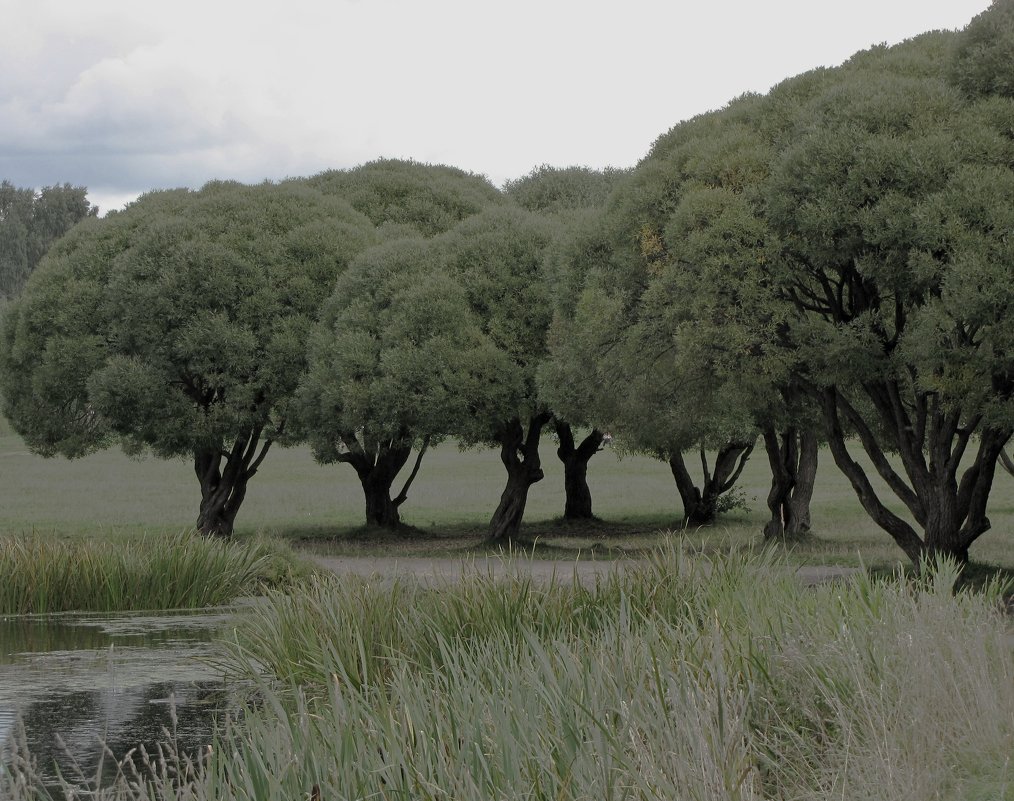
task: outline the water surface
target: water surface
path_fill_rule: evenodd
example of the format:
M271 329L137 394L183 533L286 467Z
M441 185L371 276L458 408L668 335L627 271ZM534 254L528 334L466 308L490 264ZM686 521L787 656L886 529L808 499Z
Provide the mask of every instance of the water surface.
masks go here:
M226 632L234 615L226 610L190 614L124 615L67 615L0 617L0 753L9 758L15 739L20 740L19 723L23 726L25 743L47 781L55 779L57 768L66 776L93 776L101 763L107 777L116 763L105 754L104 744L117 759L142 745L150 750L165 738L164 730L172 730L182 750L193 754L210 740L215 717L232 705L219 673L211 664L215 654L214 636Z

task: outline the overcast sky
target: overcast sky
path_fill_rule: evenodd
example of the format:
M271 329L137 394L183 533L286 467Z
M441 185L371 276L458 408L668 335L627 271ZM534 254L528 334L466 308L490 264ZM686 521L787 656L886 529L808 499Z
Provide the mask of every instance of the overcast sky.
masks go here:
M450 164L486 175L498 185L539 165L633 166L654 140L681 120L721 106L744 91L765 91L783 78L820 65L834 65L874 43L894 43L928 30L960 28L988 6L988 0L588 0L414 0L174 0L0 0L0 176L20 186L83 184L104 212L150 188L198 186L215 177L254 182L347 167L383 156Z

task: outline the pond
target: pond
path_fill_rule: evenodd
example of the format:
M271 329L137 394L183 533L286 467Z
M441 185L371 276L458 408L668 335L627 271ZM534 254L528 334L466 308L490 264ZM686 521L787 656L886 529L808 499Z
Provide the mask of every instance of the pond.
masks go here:
M233 707L230 694L211 661L215 653L214 636L226 632L234 616L228 609L192 614L128 615L72 615L0 617L0 756L6 760L19 733L18 720L23 724L25 741L45 781L55 781L57 768L66 778L93 777L100 766L108 777L116 763L103 755L105 746L118 758L142 744L151 752L154 745L165 740L164 730L175 728L177 744L191 755L210 742L215 718Z

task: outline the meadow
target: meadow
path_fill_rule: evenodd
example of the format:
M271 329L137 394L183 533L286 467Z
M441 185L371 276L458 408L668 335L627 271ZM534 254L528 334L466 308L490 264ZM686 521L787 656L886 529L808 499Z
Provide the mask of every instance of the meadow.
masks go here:
M401 513L411 530L397 534L363 530L362 491L352 469L345 465L319 466L306 448L274 449L252 481L237 521L238 539L259 535L281 538L337 554L457 555L480 548L486 525L506 479L497 452L487 449L460 450L451 442L430 450ZM43 536L121 540L156 534L175 534L194 525L199 494L192 466L186 462L128 458L115 448L77 460L46 459L30 454L18 436L0 430L0 535L34 533ZM606 449L591 459L589 477L598 523L562 525L563 475L553 441L547 436L541 445L546 478L531 488L522 534L541 557L571 558L581 552L599 557L652 548L663 532L680 529L680 506L669 466L655 459ZM800 563L863 565L890 569L905 562L902 552L868 518L827 452L822 451L812 511L814 536L810 543L792 546L791 558ZM752 547L758 543L767 512L764 501L770 476L765 455L758 449L748 463L737 490L748 506L723 515L713 527L685 532L694 541ZM993 526L970 550L973 561L1014 569L1014 478L998 469L988 509Z

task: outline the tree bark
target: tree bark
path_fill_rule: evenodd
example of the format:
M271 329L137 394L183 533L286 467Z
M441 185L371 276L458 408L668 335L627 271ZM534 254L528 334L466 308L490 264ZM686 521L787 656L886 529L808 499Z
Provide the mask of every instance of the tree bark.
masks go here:
M820 398L834 461L851 482L862 505L877 525L888 532L916 567L938 555L948 555L961 563L968 562L969 546L991 526L985 510L998 459L1012 432L1008 429L982 428L979 417L963 422L960 409L945 408L934 393L916 392L905 402L897 382L868 383L864 388L892 447L898 451L905 477L890 463L875 431L840 391L832 386L814 392ZM843 417L854 430L878 473L908 509L923 536L907 520L885 508L860 465L847 453ZM972 434L978 430L978 448L970 463L958 478L959 467Z
M230 451L219 448L207 448L196 451L194 455L194 466L201 490L201 501L196 526L199 532L206 536L213 536L229 539L232 535L236 517L244 499L249 480L255 475L272 444L271 438L260 443L261 428L256 428L235 441Z
M505 422L497 433L496 438L501 447L501 459L507 471L507 482L498 506L490 520L487 541L492 544L503 544L517 539L526 504L529 488L544 477L538 448L542 429L553 417L548 413L540 413L529 418L527 435L519 418Z
M587 520L594 519L592 508L592 497L587 481L587 467L592 456L600 450L604 437L603 433L594 428L577 446L569 424L556 418L554 422L559 440L557 454L564 467L565 503L564 520Z
M813 432L790 427L780 434L771 427L763 431L765 447L772 473L772 484L766 501L772 516L763 530L765 540L799 541L809 536L811 527L810 508L818 460L818 440Z
M700 453L704 480L701 489L697 487L686 466L682 453L678 452L670 456L668 460L684 509L683 526L692 524L705 525L714 521L718 511L718 502L721 495L732 489L742 472L754 446L753 442L729 442L722 446L716 457L713 475L709 469L706 453L702 446Z
M405 439L392 440L374 443L362 443L352 432L341 437L348 451L338 459L351 465L356 472L363 490L365 502L365 517L367 526L395 530L402 526L399 508L407 498L409 487L417 474L423 457L428 447L428 438L425 439L419 451L413 470L399 494L392 498L392 488L399 473L408 461L412 449Z

